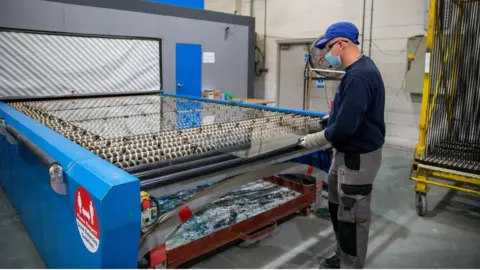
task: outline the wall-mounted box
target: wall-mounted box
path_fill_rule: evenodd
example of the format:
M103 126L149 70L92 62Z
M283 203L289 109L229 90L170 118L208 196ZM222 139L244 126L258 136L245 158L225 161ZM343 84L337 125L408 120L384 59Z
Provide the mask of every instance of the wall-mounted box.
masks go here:
M425 71L426 41L426 36L416 36L408 38L407 43L407 67L405 82L405 92L417 94L422 93L423 87L423 80Z

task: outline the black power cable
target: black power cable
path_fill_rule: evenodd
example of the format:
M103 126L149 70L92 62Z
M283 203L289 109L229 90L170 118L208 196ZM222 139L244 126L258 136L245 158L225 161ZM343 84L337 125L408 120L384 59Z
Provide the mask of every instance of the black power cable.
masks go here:
M256 76L262 76L265 71L265 57L263 53L259 47L257 46L255 46L255 52L259 54L261 56L261 60L255 60L255 72ZM258 66L261 64L261 67Z

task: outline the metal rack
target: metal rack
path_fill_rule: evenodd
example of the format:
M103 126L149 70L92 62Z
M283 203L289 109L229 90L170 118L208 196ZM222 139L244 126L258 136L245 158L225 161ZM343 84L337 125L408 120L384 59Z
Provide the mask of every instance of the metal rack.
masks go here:
M480 135L480 91L479 93L480 82L478 70L480 66L480 30L479 23L480 1L470 0L450 0L444 1L430 0L426 49L426 61L419 130L419 140L415 150L415 155L411 172L410 179L416 182L415 186L416 196L416 207L418 215L423 216L427 213L427 201L426 196L429 184L469 193L480 195Z

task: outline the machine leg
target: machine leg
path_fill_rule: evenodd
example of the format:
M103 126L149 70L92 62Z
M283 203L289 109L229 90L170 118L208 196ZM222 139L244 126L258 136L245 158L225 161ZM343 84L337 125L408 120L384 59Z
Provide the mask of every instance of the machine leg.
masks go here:
M304 216L308 217L310 214L310 207L307 207L303 209L303 212Z

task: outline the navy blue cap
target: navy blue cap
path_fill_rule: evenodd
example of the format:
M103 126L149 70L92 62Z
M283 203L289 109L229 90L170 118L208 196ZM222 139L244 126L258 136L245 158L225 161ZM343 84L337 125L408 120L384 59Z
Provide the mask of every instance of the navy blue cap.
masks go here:
M324 37L320 41L315 44L315 47L322 49L324 49L327 42L335 38L342 37L346 38L358 45L359 44L358 40L359 32L356 26L352 23L344 21L345 22L338 22L331 25L327 28Z

